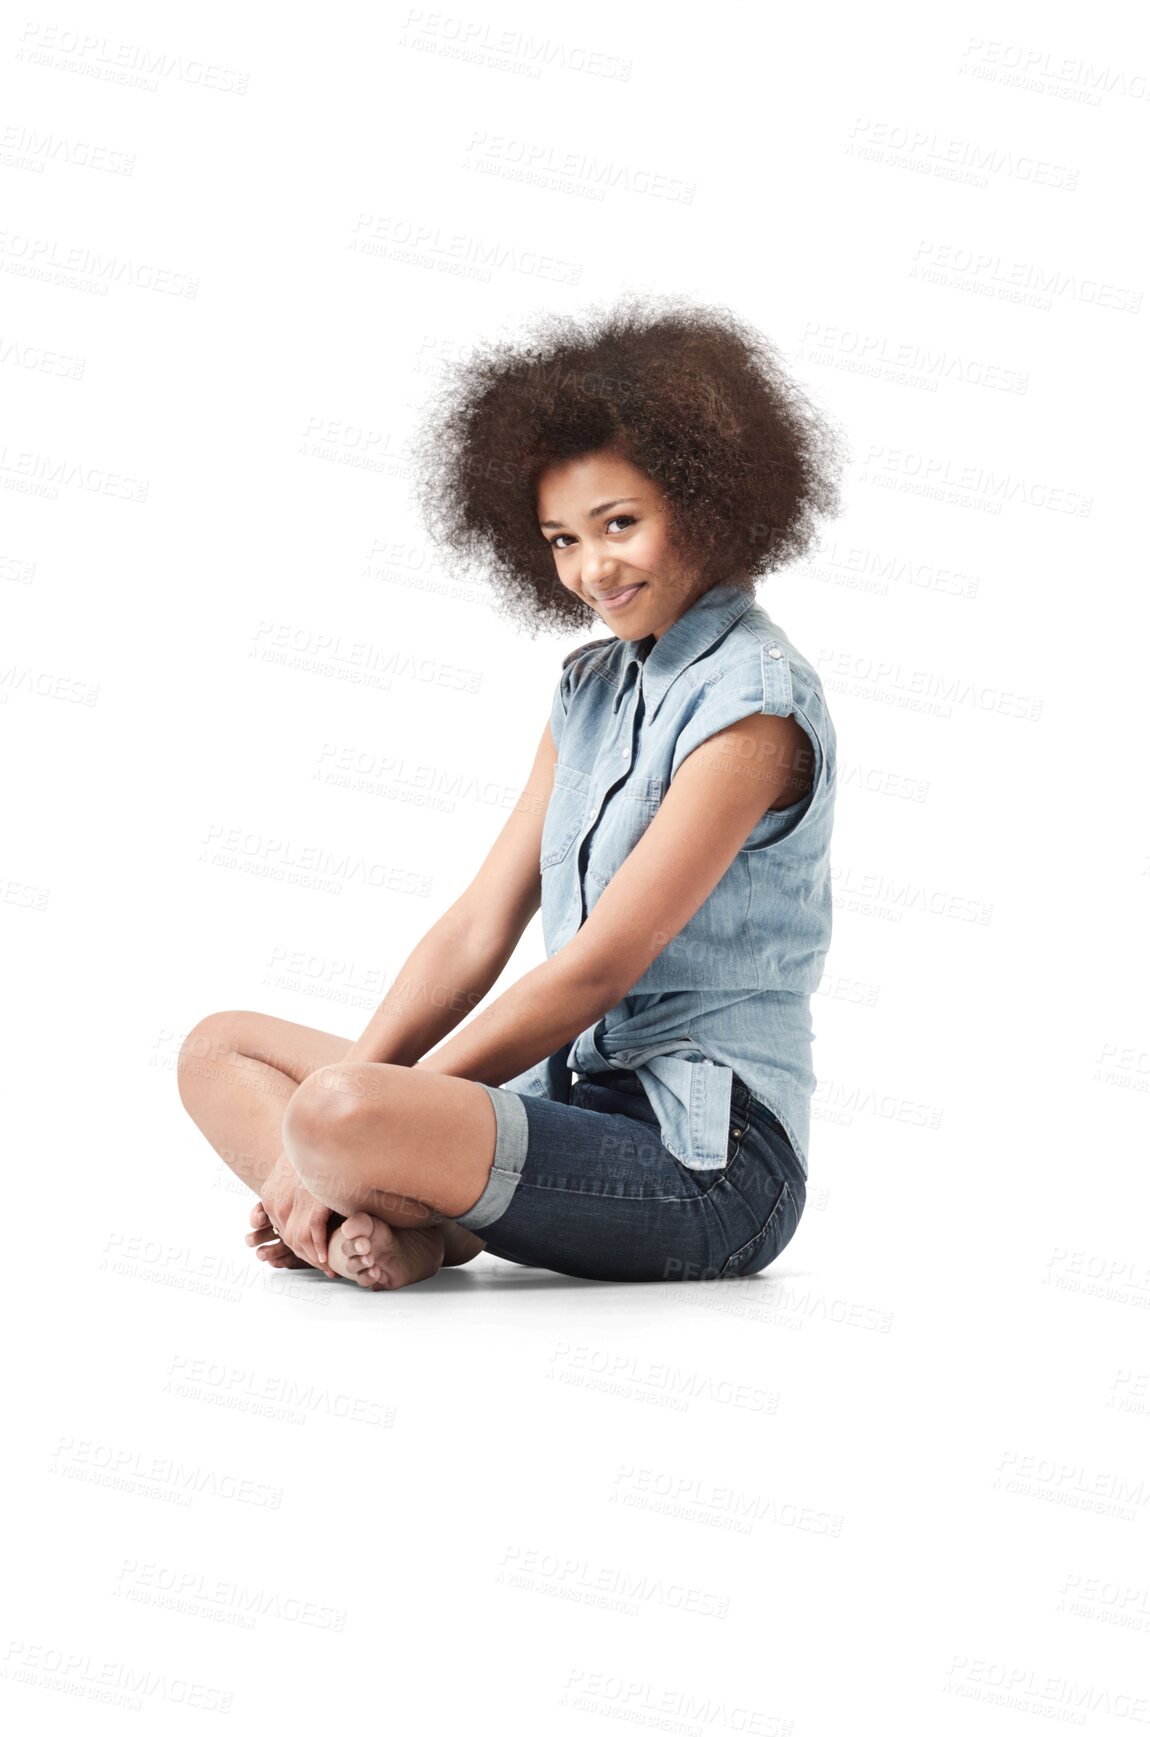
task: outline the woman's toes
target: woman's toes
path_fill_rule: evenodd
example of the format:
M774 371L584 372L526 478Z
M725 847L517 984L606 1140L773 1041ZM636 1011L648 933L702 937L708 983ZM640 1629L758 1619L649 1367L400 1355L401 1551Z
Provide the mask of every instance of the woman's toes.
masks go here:
M374 1229L374 1222L367 1214L357 1213L342 1223L332 1234L329 1245L329 1261L340 1275L359 1282L363 1268L370 1263L371 1237L356 1236L355 1232ZM357 1244L363 1249L363 1253L357 1252Z
M358 1211L346 1219L340 1228L345 1239L350 1245L362 1239L369 1242L376 1222L370 1215L363 1211Z
M335 1265L342 1274L353 1279L362 1288L374 1290L393 1288L410 1280L414 1264L413 1253L417 1247L430 1256L425 1264L421 1257L417 1264L428 1267L424 1277L437 1270L437 1263L424 1248L427 1238L419 1235L412 1243L406 1239L415 1233L400 1232L362 1211L345 1220L333 1237L331 1247Z

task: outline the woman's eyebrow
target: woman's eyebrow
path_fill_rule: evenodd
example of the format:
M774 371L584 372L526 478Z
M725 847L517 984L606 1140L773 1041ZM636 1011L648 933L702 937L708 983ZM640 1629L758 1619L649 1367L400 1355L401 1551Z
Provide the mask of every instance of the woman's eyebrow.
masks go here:
M604 503L589 510L587 515L588 519L593 519L605 513L616 506L637 500L639 497L625 497ZM560 528L562 521L552 520L540 521L541 528Z

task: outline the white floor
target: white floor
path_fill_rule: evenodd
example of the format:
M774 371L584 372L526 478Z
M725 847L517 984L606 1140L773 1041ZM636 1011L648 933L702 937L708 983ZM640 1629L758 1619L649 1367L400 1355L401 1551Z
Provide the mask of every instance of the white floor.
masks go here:
M1070 1134L1031 1115L1029 1145L1008 1122L979 1149L972 1132L815 1124L821 1150L800 1232L773 1270L745 1282L664 1286L588 1284L484 1257L398 1294L369 1294L304 1273L270 1274L242 1244L250 1197L170 1108L175 1079L165 1062L143 1076L133 1162L117 1171L111 1140L96 1133L86 1195L58 1198L48 1155L32 1226L22 1227L8 1303L13 1389L26 1395L7 1440L10 1529L23 1534L19 1572L6 1575L5 1676L20 1727L122 1731L124 1709L142 1711L146 1731L187 1731L190 1707L293 1730L335 1721L409 1729L453 1715L506 1731L590 1731L604 1718L659 1731L815 1732L1008 1730L1023 1712L1106 1732L1113 1717L1146 1718L1148 1285L1143 1231L1100 1186L1105 1167L1068 1161ZM59 1112L77 1142L86 1132L66 1100Z

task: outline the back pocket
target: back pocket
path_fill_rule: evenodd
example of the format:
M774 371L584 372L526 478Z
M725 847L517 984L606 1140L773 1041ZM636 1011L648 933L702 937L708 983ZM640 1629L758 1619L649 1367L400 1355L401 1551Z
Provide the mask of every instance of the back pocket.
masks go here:
M719 1278L748 1276L764 1269L781 1253L793 1236L799 1221L802 1205L785 1179L773 1177L774 1198L765 1220L756 1234L732 1254L719 1270Z

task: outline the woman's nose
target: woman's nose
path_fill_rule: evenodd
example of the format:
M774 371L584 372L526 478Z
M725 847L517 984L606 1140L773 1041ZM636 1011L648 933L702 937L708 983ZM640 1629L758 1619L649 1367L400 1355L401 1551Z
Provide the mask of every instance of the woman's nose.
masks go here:
M582 564L582 582L585 589L598 592L609 588L614 581L614 563L612 557L601 557L591 553L585 553Z

